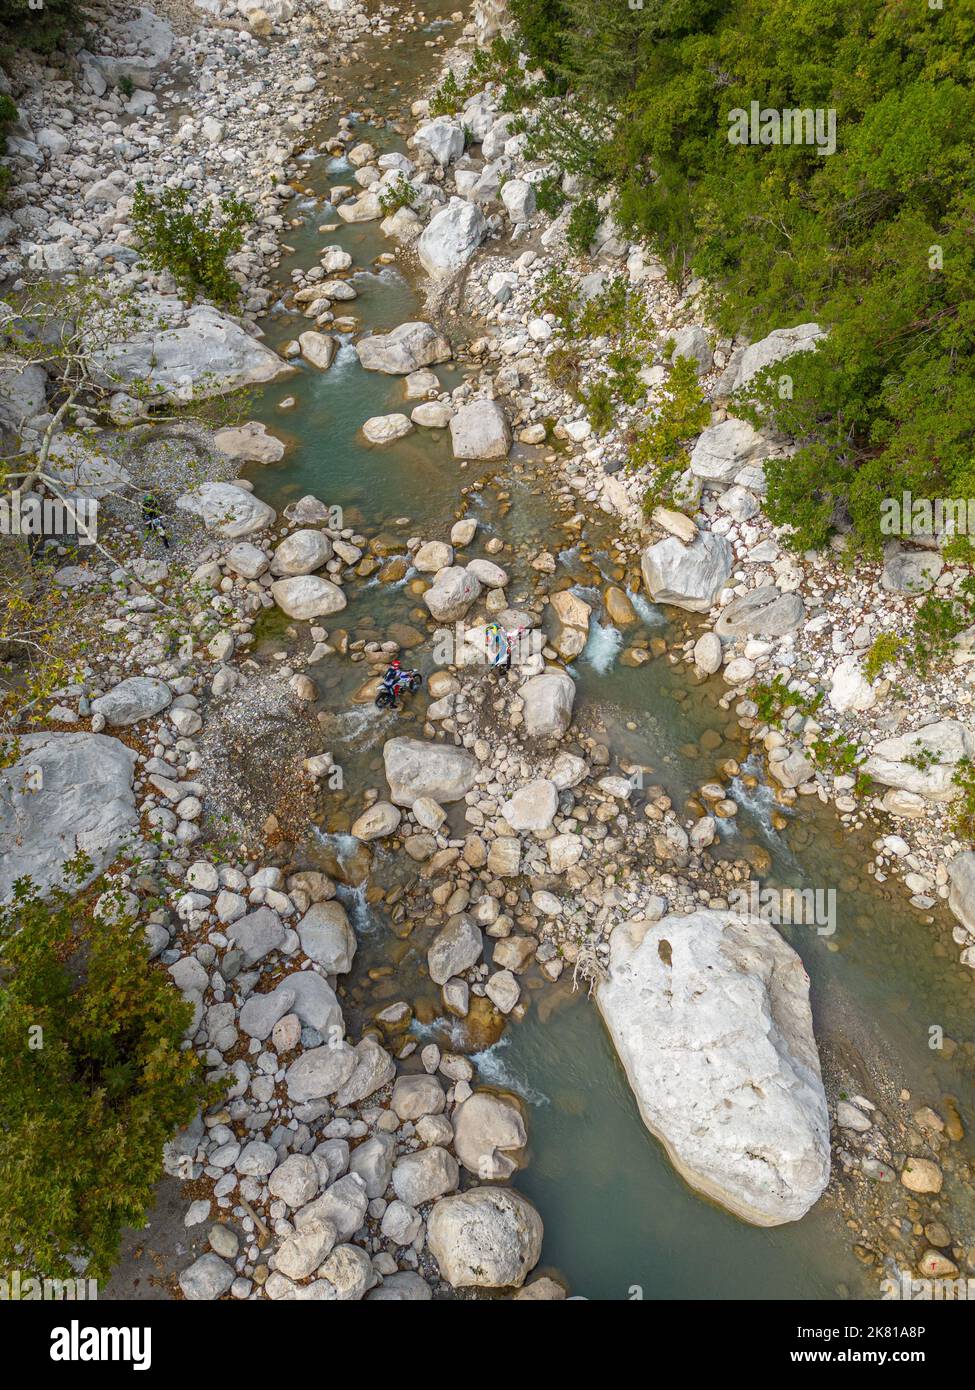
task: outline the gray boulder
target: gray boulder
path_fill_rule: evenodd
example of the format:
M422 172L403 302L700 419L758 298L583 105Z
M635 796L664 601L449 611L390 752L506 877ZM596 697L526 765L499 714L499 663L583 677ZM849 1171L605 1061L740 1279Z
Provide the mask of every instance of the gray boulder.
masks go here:
M166 708L172 702L172 693L166 682L148 677L129 677L117 685L110 691L92 701L92 711L104 716L107 724L114 726L127 726L148 718Z
M525 731L530 737L543 738L562 738L571 723L575 692L575 683L565 671L547 670L529 679L518 691L524 706L523 714Z
M732 573L733 553L727 539L709 532L701 532L691 545L684 545L675 537L671 536L647 548L642 557L641 566L644 581L653 601L668 604L693 612L708 612Z
M476 1287L489 1288L520 1287L540 1257L543 1235L543 1223L538 1213L528 1200L513 1190L502 1187L483 1187L445 1198L434 1207L428 1221L427 1242L445 1280L454 1288Z
M411 806L416 799L426 797L440 803L458 801L473 787L478 765L473 755L463 748L404 737L397 737L387 741L383 750L385 773L390 789L390 798L397 806Z
M449 360L452 355L449 343L431 324L420 321L411 321L400 325L387 335L373 334L360 340L356 345L356 351L363 369L396 375L407 375L419 369Z
M357 947L356 939L349 922L345 909L338 900L312 904L301 920L298 931L304 954L319 964L327 974L343 974L350 972Z
M300 620L308 620L333 614L344 609L348 602L342 589L333 582L317 575L304 574L279 580L271 584L271 594L277 606L290 617Z
M881 586L888 592L898 594L921 594L931 589L943 571L944 562L941 556L935 553L903 550L895 546L886 551L884 565L881 576Z
M235 1272L232 1266L227 1263L214 1253L208 1252L200 1257L179 1275L178 1282L185 1298L192 1301L211 1301L221 1298L229 1289L235 1278Z
M975 935L975 852L967 850L956 854L950 862L948 869L950 884L948 904L952 912L970 933Z
M438 572L433 586L423 594L423 600L435 620L444 623L452 623L463 617L482 592L482 586L475 573L463 567L452 566Z
M815 349L819 342L827 336L826 331L814 323L805 323L792 328L775 330L766 337L747 347L739 360L732 388L736 390L748 384L755 375L763 369L781 362L796 353Z
M690 457L690 470L694 476L706 482L729 485L735 482L747 464L753 464L769 455L770 447L748 422L730 418L704 430L695 444Z
M956 720L946 719L925 726L919 730L879 741L863 765L863 770L876 781L883 785L914 793L934 802L949 802L959 793L953 779L959 761L973 757L975 739L967 726Z
M454 458L469 460L489 460L507 457L511 447L512 435L507 417L501 406L495 400L477 399L459 408L450 420L450 431Z
M46 892L61 881L64 863L82 850L94 867L86 883L110 865L122 847L134 839L139 822L132 784L136 753L118 740L104 735L79 732L21 735L19 761L0 771L0 900L8 902L15 880L29 874L39 891Z
M249 385L267 382L292 369L280 357L245 331L235 320L208 305L189 308L182 326L144 331L95 353L93 376L97 384L105 388L122 387L134 382L163 397L183 397L190 393L196 399L222 394Z
M179 509L199 516L208 530L223 538L236 539L268 528L274 523L276 516L275 510L245 489L227 483L206 482L197 485L177 500L176 505Z
M715 631L719 637L732 638L743 636L767 636L780 637L797 630L805 616L805 607L799 595L794 593L783 593L774 585L765 585L732 601L721 613L715 625Z
M442 986L451 978L460 974L475 964L482 954L483 944L481 930L467 913L458 913L451 917L435 938L429 949L427 958L430 977L435 984Z
M453 199L433 217L418 239L417 249L420 262L429 275L437 279L451 277L464 268L473 256L487 232L487 222L481 209L474 203L458 198Z
M323 532L312 529L299 529L282 541L275 550L270 566L272 574L283 576L304 576L318 569L332 558L333 551L331 541Z

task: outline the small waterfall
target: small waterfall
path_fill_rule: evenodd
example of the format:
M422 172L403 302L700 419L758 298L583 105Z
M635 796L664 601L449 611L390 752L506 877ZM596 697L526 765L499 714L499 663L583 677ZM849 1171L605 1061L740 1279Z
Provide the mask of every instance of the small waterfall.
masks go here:
M602 623L594 616L590 622L589 637L581 656L598 674L605 675L611 670L616 661L617 655L623 644L623 635L614 625Z
M666 626L666 619L658 605L651 604L642 593L638 593L628 589L626 593L633 607L644 624L648 626Z
M529 1104L536 1107L550 1104L549 1097L531 1085L512 1069L503 1053L510 1043L510 1036L506 1033L492 1046L470 1057L471 1062L476 1066L482 1081L501 1090L505 1090L517 1095Z
M337 884L337 897L345 908L351 924L357 937L371 935L378 930L380 923L366 899L366 882L357 886ZM349 836L332 836L332 840L353 839ZM342 862L341 852L338 861Z

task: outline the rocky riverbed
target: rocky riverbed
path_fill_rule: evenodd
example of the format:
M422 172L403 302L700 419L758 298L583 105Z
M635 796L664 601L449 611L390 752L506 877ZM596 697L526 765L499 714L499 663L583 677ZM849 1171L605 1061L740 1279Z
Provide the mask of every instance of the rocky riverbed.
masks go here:
M122 16L68 70L40 73L17 147L20 199L5 228L10 293L31 272L105 271L154 321L103 352L111 419L84 421L116 476L103 501L112 551L59 570L96 636L81 680L63 690L8 771L0 869L4 891L27 865L44 886L80 843L133 898L166 901L144 916L151 955L195 1007L189 1038L228 1094L166 1148L165 1169L184 1185L186 1246L176 1239L163 1286L187 1298L418 1299L490 1289L530 1298L565 1298L566 1276L545 1267L543 1219L511 1182L530 1153L530 1118L517 1094L483 1084L472 1058L570 984L593 992L644 1118L692 1189L758 1226L797 1221L822 1195L847 1217L865 1266L945 1277L975 1269L971 1213L941 1195L970 1181L962 1117L940 1096L919 1107L901 1085L874 1073L853 1086L831 1057L824 1083L801 958L772 928L729 911L732 895L769 867L761 846L724 842L723 825L738 816L733 784L758 785L743 759L725 761L682 807L655 779L654 768L615 753L600 711L578 701L573 664L608 623L633 670L663 659L724 680L717 701L767 753L783 819L806 796L830 799L855 827L872 807L806 758L826 713L791 718L784 733L764 726L747 691L761 672L811 678L837 656L828 708L861 720L873 708L851 674L864 634L847 633L826 563L785 553L760 515L761 460L789 443L748 437L721 402L759 366L816 343L813 325L752 345L713 342L695 318L695 289L672 290L653 258L605 226L585 273L598 279L620 270L646 294L657 327L698 358L716 413L691 454L701 506L641 522L639 481L610 468L618 437L600 437L543 369L558 326L534 304L546 272L565 259L564 226L538 215L533 188L540 175L489 83L456 116L431 119L425 96L399 124L406 150L379 150L343 97L341 67L411 31L430 50L425 81L439 82L444 29L396 8L277 5ZM379 452L426 431L469 476L437 528L386 515L347 526L326 489L274 507L269 479L292 445L286 432L253 420L144 438L115 427L149 408L125 386L146 381L162 399L195 399L304 373L338 373L351 348L361 369L402 383L402 409L361 418L363 439ZM247 193L262 211L233 267L246 291L241 315L186 305L140 262L127 222L136 179L164 182L166 163L186 188L206 194ZM966 726L929 719L933 770L919 774L907 745L872 749L885 812L910 822L877 842L876 876L900 864L919 912L949 896L949 876L911 830L911 797L942 806L945 764L967 755ZM345 755L332 743L335 692L367 712L388 659L422 648L437 666L398 728L385 724L380 776L346 781ZM335 235L374 222L388 243L374 269L396 262L429 286L428 316L361 335L355 260ZM337 160L315 261L274 282L311 166ZM124 488L157 487L164 444L171 551L139 546ZM4 386L5 415L27 449L44 434L46 381ZM525 485L550 509L546 547L504 535ZM526 633L510 674L487 673L487 623ZM497 20L482 8L443 62L461 70ZM357 927L378 914L402 949L380 964ZM272 349L254 317L278 305L297 329ZM654 634L652 604L696 614L674 637ZM396 620L379 623L365 610L397 593ZM721 1070L698 1075L702 1038L714 1048ZM46 770L41 794L21 790L35 764ZM415 192L393 211L387 197L404 178ZM667 375L660 364L646 367L649 400ZM71 459L62 479L84 483Z

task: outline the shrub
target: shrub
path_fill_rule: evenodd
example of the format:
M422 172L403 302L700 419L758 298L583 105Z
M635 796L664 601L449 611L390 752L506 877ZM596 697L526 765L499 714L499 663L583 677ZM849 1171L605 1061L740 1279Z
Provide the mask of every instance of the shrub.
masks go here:
M904 639L896 634L886 633L878 635L871 646L864 661L864 676L869 681L873 681L883 670L887 665L895 661L905 645Z
M5 1198L0 1206L0 1266L28 1266L39 1275L71 1277L73 1260L87 1260L89 1277L103 1278L114 1259L123 1226L142 1224L161 1170L161 1151L166 1140L214 1095L204 1081L194 1052L180 1047L192 1014L163 969L149 965L143 929L123 913L119 896L100 881L80 898L64 886L42 899L28 879L19 880L10 904L0 909L0 946L4 977L0 998L0 1180ZM91 869L80 856L67 869L67 883L77 886ZM110 897L95 916L91 901L106 890Z
M567 242L571 250L581 256L588 255L602 219L595 198L586 197L579 200L572 209L566 229Z
M393 181L379 195L380 208L386 217L405 207L411 207L418 195L416 189L402 173Z
M630 445L628 463L632 469L649 469L650 474L645 506L648 511L667 496L674 482L690 466L686 444L710 422L710 406L702 393L695 362L679 358L673 367L655 417L636 434Z
M560 175L553 173L548 173L535 186L537 207L540 211L552 217L556 217L563 209L567 201L566 196L562 189Z
M230 306L237 302L241 290L227 268L227 259L242 247L245 227L254 221L254 213L247 204L235 198L225 198L220 201L220 221L214 222L215 211L211 204L200 210L190 208L187 191L180 189L167 189L158 197L146 191L142 183L138 183L132 208L132 223L141 240L144 257L155 272L169 271L190 302L199 294L204 294L219 305Z

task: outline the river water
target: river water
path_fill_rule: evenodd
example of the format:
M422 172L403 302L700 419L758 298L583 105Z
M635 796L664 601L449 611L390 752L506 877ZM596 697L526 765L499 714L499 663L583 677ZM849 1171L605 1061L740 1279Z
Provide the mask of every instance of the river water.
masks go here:
M837 1204L827 1197L801 1222L771 1230L754 1229L690 1193L646 1130L593 1004L582 994L525 977L533 999L527 1017L476 1056L479 1079L521 1095L530 1127L528 1161L515 1183L536 1203L546 1224L542 1266L563 1272L575 1293L597 1298L876 1298L879 1274L857 1262ZM398 444L372 449L358 433L365 418L405 407L401 379L362 371L349 341L327 373L305 367L260 391L253 413L290 444L282 463L250 472L257 493L279 509L307 492L344 509L344 521L368 536L441 538L464 509L481 520L480 540L497 533L523 555L544 548L559 552L559 565L595 606L593 638L572 669L578 681L577 711L598 713L613 753L646 765L680 808L726 757L744 758L746 750L712 691L693 687L685 668L659 658L635 669L618 662L621 637L602 614L599 584L620 581L605 517L597 513L580 536L562 528L572 513L552 498L541 452L517 448L504 468L455 463L446 433L419 429ZM809 928L782 929L802 956L812 982L813 1018L824 1061L871 1097L871 1078L881 1077L935 1108L945 1094L956 1095L963 1117L973 1104L972 973L959 966L946 917L927 924L895 887L878 885L864 875L872 837L848 832L830 809L804 797L781 834L771 828L768 791L739 789L740 813L725 832L727 853L740 858L747 843L770 855L769 882L837 890L837 931L828 939ZM304 220L285 237L294 252L281 265L282 286L293 268L315 264L324 245L339 244L353 255L358 299L345 306L368 329L386 330L423 314L418 294L399 270L374 264L391 247L374 223L347 228L326 201L329 186L348 181L349 166L324 154L309 160L291 212ZM309 844L333 855L349 848L342 840L366 787L383 787L381 747L392 732L419 733L419 712L387 716L351 701L365 671L335 655L311 671L322 693L331 751L346 773L346 792L309 832ZM458 1043L438 1014L437 993L424 977L421 955L397 934L363 886L342 889L361 939L347 994L354 1010L410 998L427 1035ZM433 73L439 50L430 45L450 7L432 3L425 28L400 33L392 46L370 40L340 86L376 111L401 113ZM351 638L384 636L392 622L426 629L408 587L354 581L340 622ZM970 1190L948 1184L945 1199L951 1230L962 1243L975 1244L975 1221ZM270 345L279 346L310 325L279 307L263 324ZM385 150L405 148L401 135L364 117L356 135ZM404 868L379 848L373 862L373 880L393 883ZM501 561L513 569L512 599L528 597L530 574L507 550ZM645 639L669 635L667 613L643 606ZM932 1027L963 1045L952 1052L929 1047ZM430 649L422 643L410 652L410 662L430 668ZM275 650L275 619L263 627L261 650ZM459 371L439 369L445 386L462 379Z

